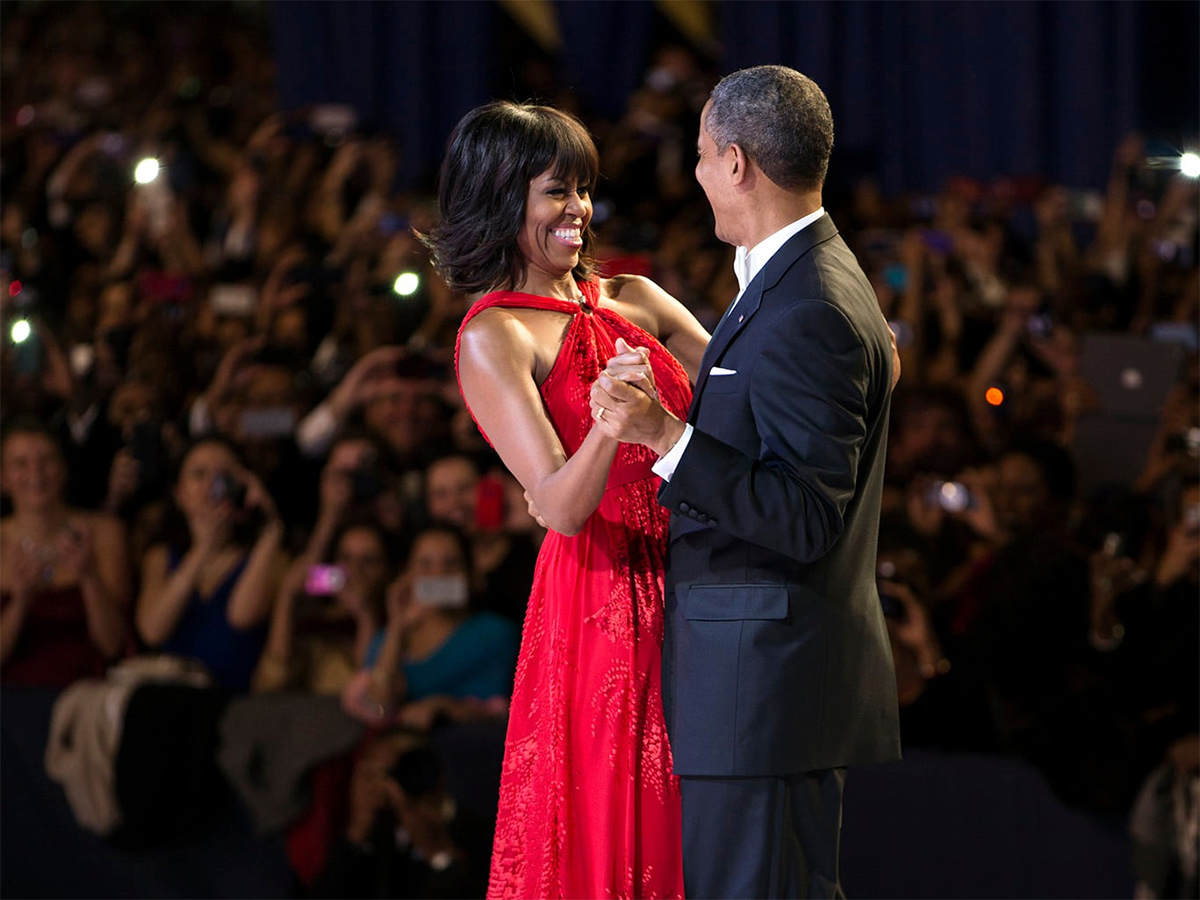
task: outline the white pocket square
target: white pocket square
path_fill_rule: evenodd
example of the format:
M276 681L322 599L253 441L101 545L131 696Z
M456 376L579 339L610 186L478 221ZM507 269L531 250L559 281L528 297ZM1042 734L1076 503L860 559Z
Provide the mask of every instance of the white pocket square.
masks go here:
M736 370L723 368L718 366L715 366L710 369L709 376L725 376L738 374Z

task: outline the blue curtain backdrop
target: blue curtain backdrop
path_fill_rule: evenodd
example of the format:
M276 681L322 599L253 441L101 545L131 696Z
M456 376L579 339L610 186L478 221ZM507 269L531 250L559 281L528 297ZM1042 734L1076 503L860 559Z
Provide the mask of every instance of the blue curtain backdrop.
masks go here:
M825 88L834 110L838 150L872 161L885 190L933 190L951 173L988 179L996 175L1041 173L1073 187L1102 186L1118 139L1128 130L1143 126L1140 107L1149 90L1145 55L1159 52L1142 41L1148 14L1162 27L1164 7L1187 9L1179 21L1194 28L1196 3L1158 5L1134 0L908 2L840 2L781 0L735 1L716 2L720 73L766 62L789 64L811 75ZM514 60L504 60L495 39L503 10L487 0L393 2L335 2L331 0L275 0L273 8L281 96L285 107L335 100L353 103L367 119L388 125L402 140L404 181L412 185L433 172L451 126L468 108L492 97ZM648 65L658 15L651 0L554 0L564 47L555 62L564 84L574 90L586 109L612 119ZM1182 37L1177 62L1152 60L1156 73L1177 65L1180 81L1164 88L1196 97L1196 35ZM1180 126L1194 128L1195 114L1190 110Z
M1078 2L793 2L765 0L750 4L721 5L721 38L726 48L725 71L763 63L784 63L811 75L825 90L834 109L836 141L839 147L874 151L884 186L932 188L949 173L985 178L1002 174L1044 173L1075 187L1103 184L1117 140L1138 124L1139 32L1138 0L1082 0Z
M465 111L489 99L495 61L490 36L499 9L489 0L459 0L455 3L432 0L345 2L338 0L276 0L271 6L281 106L287 111L318 103L347 103L355 107L365 125L391 132L399 140L402 185L413 186L429 179L441 157L449 131Z
M585 107L613 122L624 112L626 98L640 84L650 60L654 12L653 5L645 0L618 2L611 0L555 0L555 7L565 48L558 65L566 83L579 96Z

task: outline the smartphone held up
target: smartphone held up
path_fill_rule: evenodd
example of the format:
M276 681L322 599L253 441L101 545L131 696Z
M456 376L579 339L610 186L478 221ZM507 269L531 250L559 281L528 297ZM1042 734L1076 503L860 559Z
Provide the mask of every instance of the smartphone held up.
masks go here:
M306 572L304 587L305 593L311 596L330 596L339 592L345 587L347 580L346 572L343 567L335 565L314 564L309 566Z
M469 597L468 577L464 574L442 576L419 576L414 578L412 589L414 602L423 605L451 609L461 609L467 605Z

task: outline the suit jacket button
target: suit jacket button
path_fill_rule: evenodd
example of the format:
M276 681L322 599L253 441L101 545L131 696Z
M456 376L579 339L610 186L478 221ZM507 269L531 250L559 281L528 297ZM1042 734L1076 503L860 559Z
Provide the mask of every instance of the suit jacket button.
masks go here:
M691 513L691 508L689 504L685 502L681 502L679 505L680 512L687 513Z

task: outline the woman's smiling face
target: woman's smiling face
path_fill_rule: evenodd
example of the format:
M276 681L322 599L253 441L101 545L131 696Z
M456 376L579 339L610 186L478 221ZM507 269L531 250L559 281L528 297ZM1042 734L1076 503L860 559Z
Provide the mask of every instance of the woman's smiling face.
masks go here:
M533 179L528 189L524 222L518 236L518 246L526 265L526 284L530 282L530 275L543 274L553 279L561 278L578 264L583 244L583 236L592 216L592 203L589 185L577 183L574 179L556 176L552 166Z

